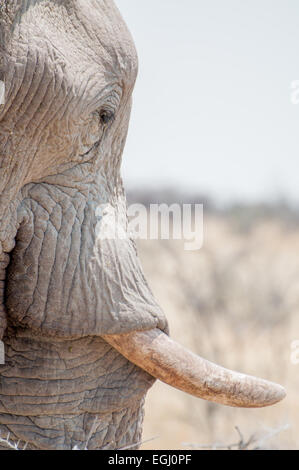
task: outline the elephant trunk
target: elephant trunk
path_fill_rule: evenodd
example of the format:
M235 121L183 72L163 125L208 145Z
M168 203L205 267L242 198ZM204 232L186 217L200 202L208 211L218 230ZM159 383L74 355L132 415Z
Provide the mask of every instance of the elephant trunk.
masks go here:
M252 408L268 406L277 403L285 397L285 389L279 385L262 379L229 370L212 363L190 352L172 340L165 334L158 329L154 329L143 332L136 332L124 335L104 336L104 339L129 360L156 378L176 388L199 398L230 406Z

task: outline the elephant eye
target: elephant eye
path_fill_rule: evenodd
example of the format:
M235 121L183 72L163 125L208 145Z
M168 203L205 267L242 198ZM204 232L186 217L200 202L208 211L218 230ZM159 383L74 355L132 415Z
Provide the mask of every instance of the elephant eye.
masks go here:
M102 124L105 125L109 124L114 118L114 113L112 111L106 110L102 110L100 113L100 119Z

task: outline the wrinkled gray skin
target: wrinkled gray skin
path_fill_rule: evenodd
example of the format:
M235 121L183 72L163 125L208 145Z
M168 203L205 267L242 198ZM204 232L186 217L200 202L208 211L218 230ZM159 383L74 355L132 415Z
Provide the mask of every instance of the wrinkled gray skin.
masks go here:
M74 447L94 449L113 449L137 443L141 438L144 396L155 379L129 362L100 337L104 334L114 334L156 328L167 331L167 323L144 278L133 243L130 239L113 240L100 236L104 226L109 226L109 214L114 209L122 229L126 229L126 203L120 173L120 163L128 126L132 93L137 71L137 58L132 40L112 0L2 0L0 6L0 77L6 84L5 106L0 106L0 337L5 342L6 364L0 367L0 432L3 437L10 431L10 439L28 443L29 449L70 449ZM98 212L97 207L110 208L108 212Z

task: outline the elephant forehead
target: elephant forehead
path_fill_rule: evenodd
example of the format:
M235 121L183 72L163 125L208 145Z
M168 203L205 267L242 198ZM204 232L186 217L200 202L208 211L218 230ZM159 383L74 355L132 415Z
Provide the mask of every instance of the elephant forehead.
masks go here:
M23 0L23 7L16 17L10 45L10 70L6 70L6 80L8 88L18 89L30 86L30 93L40 80L44 82L51 79L52 98L60 96L59 92L63 87L67 93L68 97L72 96L75 102L85 108L97 103L108 90L118 84L124 89L131 90L135 82L137 71L137 57L133 41L125 25L112 1L96 0Z

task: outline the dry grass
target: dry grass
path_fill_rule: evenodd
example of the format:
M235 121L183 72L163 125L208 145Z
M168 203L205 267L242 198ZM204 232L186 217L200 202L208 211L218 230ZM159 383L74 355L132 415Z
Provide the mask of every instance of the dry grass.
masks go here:
M288 395L284 402L273 407L257 410L235 409L206 402L186 395L159 383L154 386L147 396L144 440L159 435L158 439L142 446L148 449L183 449L186 442L209 446L213 442L225 444L236 441L235 426L239 426L247 437L255 434L266 435L274 429L284 429L279 435L273 435L265 444L266 448L299 449L299 367L290 362L291 342L299 338L299 229L297 225L291 227L277 219L260 221L249 230L238 231L230 218L209 215L205 220L205 240L203 249L195 253L184 251L182 241L139 241L139 251L145 272L156 297L168 316L172 337L199 354L224 366L279 382L287 388Z

